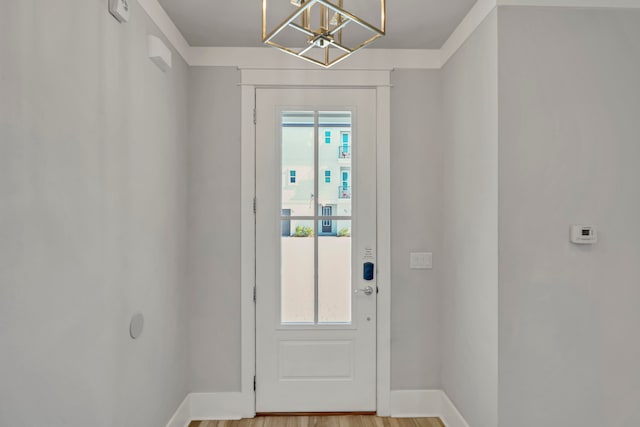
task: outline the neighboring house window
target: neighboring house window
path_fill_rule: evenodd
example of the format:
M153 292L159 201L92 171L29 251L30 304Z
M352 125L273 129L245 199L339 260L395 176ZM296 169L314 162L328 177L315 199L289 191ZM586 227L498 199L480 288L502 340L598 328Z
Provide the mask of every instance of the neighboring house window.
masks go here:
M325 131L325 142L326 144L330 144L331 142L331 131Z
M338 148L339 154L339 158L344 159L346 159L351 158L350 149L350 133L348 132L341 132L340 144Z
M351 199L350 176L350 171L347 169L341 169L339 177L340 181L338 196L339 199Z
M290 170L289 176L289 180L291 184L295 184L296 182L296 171L294 170Z
M325 177L325 183L330 183L331 181L331 172L330 170L326 170L324 175Z

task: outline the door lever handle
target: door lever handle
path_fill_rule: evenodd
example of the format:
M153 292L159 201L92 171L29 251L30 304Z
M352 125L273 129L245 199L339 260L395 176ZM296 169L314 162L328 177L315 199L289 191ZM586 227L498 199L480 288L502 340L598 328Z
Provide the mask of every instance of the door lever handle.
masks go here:
M360 289L356 289L355 292L356 294L360 293L364 293L367 296L369 296L373 294L374 292L374 288L371 286L367 286L364 288Z

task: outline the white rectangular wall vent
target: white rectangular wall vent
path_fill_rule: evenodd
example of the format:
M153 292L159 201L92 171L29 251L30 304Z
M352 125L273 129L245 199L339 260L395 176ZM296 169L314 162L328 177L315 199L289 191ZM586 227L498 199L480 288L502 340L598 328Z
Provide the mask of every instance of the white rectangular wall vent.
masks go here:
M170 49L164 44L162 40L155 36L149 34L148 39L148 54L150 59L164 72L168 71L172 66L172 53Z

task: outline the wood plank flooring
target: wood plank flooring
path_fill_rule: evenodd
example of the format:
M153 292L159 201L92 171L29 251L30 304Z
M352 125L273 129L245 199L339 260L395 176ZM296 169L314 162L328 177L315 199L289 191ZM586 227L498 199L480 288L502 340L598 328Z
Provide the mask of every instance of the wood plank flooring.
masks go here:
M189 427L445 427L439 418L389 418L379 417L372 415L338 415L336 416L267 416L250 419L227 421L193 421Z

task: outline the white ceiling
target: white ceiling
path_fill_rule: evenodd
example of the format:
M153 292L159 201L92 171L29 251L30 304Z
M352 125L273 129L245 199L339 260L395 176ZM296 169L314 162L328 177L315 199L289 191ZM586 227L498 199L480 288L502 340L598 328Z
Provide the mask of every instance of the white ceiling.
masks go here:
M238 47L254 47L261 46L261 0L158 0L191 46ZM373 44L371 48L400 49L439 49L477 0L387 0L387 35ZM269 5L281 2L289 7L289 0L269 0ZM344 8L349 10L349 2L361 2L364 0L344 0ZM365 0L377 6L379 2L375 0ZM285 19L283 15L278 20Z

